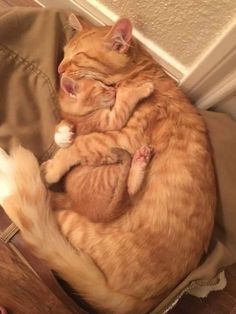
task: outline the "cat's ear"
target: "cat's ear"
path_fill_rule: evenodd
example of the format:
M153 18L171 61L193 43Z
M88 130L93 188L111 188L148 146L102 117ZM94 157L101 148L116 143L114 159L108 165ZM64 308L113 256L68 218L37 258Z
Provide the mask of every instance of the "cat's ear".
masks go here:
M71 97L77 98L76 97L76 84L74 80L66 76L62 76L60 82L60 86L63 91L68 95Z
M69 17L69 25L75 30L79 32L83 30L83 27L79 20L75 14L71 13Z
M129 19L125 18L120 18L113 26L109 32L104 38L106 44L108 44L111 48L113 50L117 51L121 53L125 53L128 50L130 41L131 41L132 35L132 25Z

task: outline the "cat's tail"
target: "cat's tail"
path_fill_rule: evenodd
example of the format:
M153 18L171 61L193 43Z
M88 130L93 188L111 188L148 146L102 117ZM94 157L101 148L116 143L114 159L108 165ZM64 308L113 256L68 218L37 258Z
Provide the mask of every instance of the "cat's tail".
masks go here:
M81 250L73 248L63 236L59 229L54 215L50 208L49 195L41 179L38 162L31 152L19 147L10 156L0 149L0 202L7 214L11 219L19 228L25 241L31 246L35 254L46 261L50 267L60 274L72 287L94 306L102 310L103 313L127 313L127 308L132 313L137 301L131 297L112 291L109 287L103 274L90 257Z

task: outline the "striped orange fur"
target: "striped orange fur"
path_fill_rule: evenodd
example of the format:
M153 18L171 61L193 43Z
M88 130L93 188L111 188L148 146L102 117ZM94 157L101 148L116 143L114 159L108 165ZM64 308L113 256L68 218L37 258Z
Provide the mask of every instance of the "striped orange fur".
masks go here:
M99 166L101 167L76 167L65 177L65 192L60 194L56 193L52 193L51 200L53 208L59 208L61 203L65 204L80 214L85 216L93 222L108 222L117 218L127 210L127 205L132 197L139 191L145 176L146 170L152 154L151 148L147 146L143 146L138 149L132 161L130 154L124 150L112 148L112 151L119 160L118 164ZM65 128L72 134L73 130L77 136L94 132L104 132L110 130L118 130L126 125L135 107L141 99L148 97L153 91L153 84L149 82L137 85L132 82L124 84L118 87L116 96L116 89L105 85L98 81L89 78L85 78L75 81L70 78L62 77L61 81L60 102L61 114L64 119L59 124L56 129L59 131Z
M20 151L12 157L9 168L4 177L11 189L5 189L7 197L2 197L2 203L6 211L15 223L19 226L26 241L30 243L37 255L44 259L87 300L102 313L131 314L146 313L157 304L191 271L196 267L208 246L213 226L216 199L214 174L211 149L205 125L202 118L176 85L163 71L160 67L131 37L131 23L126 19L121 19L112 27L95 27L85 28L72 39L65 48L65 56L59 68L61 74L78 79L85 77L92 77L108 85L125 82L131 79L136 85L151 80L155 87L153 94L135 109L128 122L120 131L97 132L79 136L69 148L59 150L47 166L47 176L57 180L74 165L98 165L117 162L116 156L109 151L112 146L127 150L132 155L142 145L152 145L156 153L150 163L148 172L142 189L121 217L109 223L95 224L72 210L60 207L53 215L34 159L28 152ZM19 216L24 216L33 223L28 231ZM57 228L55 216L60 227L62 235ZM24 190L28 198L24 199ZM73 25L77 25L74 18ZM4 161L9 159L3 156Z

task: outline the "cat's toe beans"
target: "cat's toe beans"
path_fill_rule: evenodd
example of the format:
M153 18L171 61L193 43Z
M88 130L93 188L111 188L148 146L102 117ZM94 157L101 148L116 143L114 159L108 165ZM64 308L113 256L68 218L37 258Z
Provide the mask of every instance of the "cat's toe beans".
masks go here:
M145 146L141 147L139 150L138 149L134 155L134 159L135 161L147 164L150 160L154 153L154 149L150 146Z
M144 156L147 161L149 161L153 155L154 153L154 148L150 146L144 146L142 149L143 156Z

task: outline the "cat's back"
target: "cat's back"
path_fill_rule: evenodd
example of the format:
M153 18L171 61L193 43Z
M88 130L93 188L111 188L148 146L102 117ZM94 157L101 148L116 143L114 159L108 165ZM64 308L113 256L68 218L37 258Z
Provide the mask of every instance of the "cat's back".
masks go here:
M216 201L215 181L211 149L204 122L195 110L188 113L184 113L159 124L157 128L153 128L152 141L156 148L156 153L150 165L144 187L134 204L133 210L127 214L133 235L137 242L136 249L133 249L134 255L141 265L147 264L150 271L150 280L145 288L147 293L148 289L155 291L173 286L197 266L203 253L207 250L213 226ZM131 275L126 272L127 279ZM142 267L137 272L141 276L140 272Z
M143 188L133 202L131 208L121 218L110 224L99 226L91 226L92 232L88 233L86 240L79 243L79 247L87 251L101 268L109 280L109 284L115 289L119 289L124 293L131 293L137 297L151 297L157 295L162 291L171 288L197 265L203 253L207 248L213 225L215 202L215 184L210 147L205 126L201 118L194 109L186 113L170 113L158 122L155 127L150 129L152 143L156 148L156 153L151 162ZM136 113L143 115L147 111L143 109ZM142 122L136 117L136 121Z

